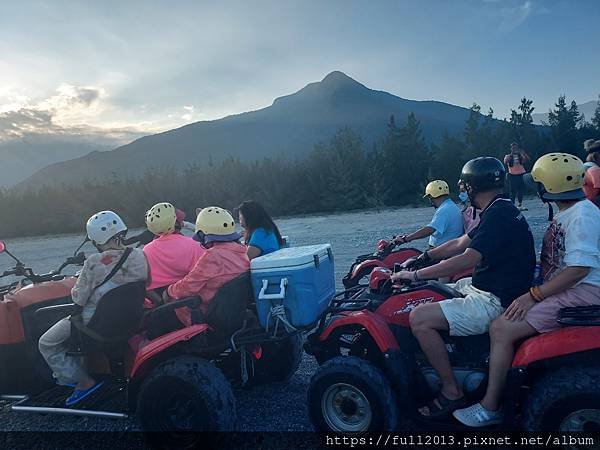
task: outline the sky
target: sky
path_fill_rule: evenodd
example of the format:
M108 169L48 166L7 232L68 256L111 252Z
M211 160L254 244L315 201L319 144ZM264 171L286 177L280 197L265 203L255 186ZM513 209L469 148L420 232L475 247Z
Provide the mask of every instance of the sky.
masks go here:
M353 0L133 1L45 1L3 0L0 18L0 142L35 136L91 136L123 143L138 136L268 106L277 97L291 93L337 69L369 87L409 99L442 101L467 107L476 101L485 113L491 106L499 118L508 116L523 95L533 99L537 112L547 112L561 93L581 103L596 99L600 91L600 61L598 57L600 1L506 0L473 0L357 1Z

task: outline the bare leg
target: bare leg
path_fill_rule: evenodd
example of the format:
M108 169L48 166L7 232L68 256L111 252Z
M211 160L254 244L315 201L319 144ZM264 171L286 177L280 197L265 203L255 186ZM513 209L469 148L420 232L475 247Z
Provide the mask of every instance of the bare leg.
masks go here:
M495 411L499 409L507 373L511 365L514 355L514 346L516 342L526 337L537 334L536 330L525 321L514 322L508 320L502 315L492 322L490 329L491 346L490 351L489 377L487 391L480 403L486 410Z
M432 366L437 372L440 377L442 384L441 392L448 399L453 400L461 398L463 394L456 380L449 360L449 356L444 341L437 330L448 330L449 326L439 305L435 303L420 306L414 309L410 314L410 324L412 332L418 341L424 353Z

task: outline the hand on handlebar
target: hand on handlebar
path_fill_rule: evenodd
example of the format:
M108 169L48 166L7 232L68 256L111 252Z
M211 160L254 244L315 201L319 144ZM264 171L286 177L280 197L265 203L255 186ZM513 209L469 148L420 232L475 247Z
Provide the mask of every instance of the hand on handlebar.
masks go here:
M405 284L409 284L414 281L415 281L415 272L404 270L402 270L402 271L394 273L390 278L393 282L399 282Z

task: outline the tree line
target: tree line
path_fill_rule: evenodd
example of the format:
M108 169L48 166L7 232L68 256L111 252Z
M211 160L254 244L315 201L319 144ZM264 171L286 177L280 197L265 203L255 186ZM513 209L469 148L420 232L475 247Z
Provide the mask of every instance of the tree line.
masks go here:
M399 124L393 115L388 121L385 136L367 149L360 136L348 128L339 130L329 142L317 144L305 160L270 158L246 163L232 157L216 164L210 161L204 165L191 165L184 169L165 168L149 170L139 178L123 179L116 176L106 180L92 180L75 185L57 184L38 189L0 189L0 238L40 235L82 231L87 218L96 211L110 209L119 213L130 227L143 226L145 211L157 202L168 201L192 215L196 207L217 205L232 209L245 199L257 199L275 216L342 211L420 203L425 184L431 179L444 179L454 188L463 164L471 158L486 155L500 158L507 153L511 142L516 141L534 160L541 155L553 151L563 151L583 156L582 142L589 138L600 138L600 104L590 122L583 118L574 102L568 104L563 94L550 112L547 126L534 126L532 116L534 109L531 99L524 98L509 119L495 120L491 109L484 115L477 104L473 104L462 134L456 135L445 133L439 142L427 145L423 137L419 121L413 113L409 114L405 123Z

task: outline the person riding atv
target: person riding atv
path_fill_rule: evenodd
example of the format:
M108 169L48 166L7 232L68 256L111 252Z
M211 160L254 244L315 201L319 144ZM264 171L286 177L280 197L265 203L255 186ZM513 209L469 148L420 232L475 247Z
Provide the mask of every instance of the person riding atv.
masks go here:
M213 307L211 303L220 287L250 270L250 261L246 253L246 247L238 242L241 236L235 229L235 222L229 211L219 207L213 206L202 209L197 217L195 239L202 243L208 250L199 258L190 272L180 280L170 285L163 293L163 301L167 302L191 296L199 296L203 302L199 309L205 314ZM182 308L176 311L179 318L184 325L189 326L191 321L189 308Z
M434 180L427 184L423 198L428 198L430 204L435 210L432 220L428 225L410 234L398 236L392 240L397 244L403 244L424 238L429 236L429 247L433 248L458 237L462 235L464 231L461 212L457 205L449 198L449 186L444 180Z
M482 210L480 224L469 233L422 254L412 264L434 260L444 260L434 265L413 271L403 270L392 275L392 281L408 280L415 281L445 277L475 266L473 277L459 280L453 287L464 296L418 306L410 314L410 326L424 353L440 378L442 386L438 396L419 411L426 418L436 418L448 415L465 404L466 400L452 370L447 350L439 332L448 330L451 336L466 336L486 333L492 320L499 316L514 299L527 292L531 284L536 260L533 237L526 220L518 209L507 199L502 196L505 174L503 164L494 157L480 157L468 161L463 167L460 180L464 185L473 206Z
M101 211L91 216L86 224L87 236L99 252L87 258L71 294L73 302L81 307L81 318L86 325L94 315L100 299L110 291L126 284L140 281L145 282L148 278L148 266L143 251L136 249L126 249L123 242L127 227L121 218L113 211ZM69 318L63 318L42 335L39 341L39 350L51 369L58 385L74 386L74 392L66 401L66 406L71 406L79 402L100 388L104 382L98 382L89 375L83 365L81 359L67 355L71 336L71 323Z
M582 161L573 155L562 153L552 153L543 156L536 161L530 174L526 176L537 189L539 196L544 203L555 202L559 209L544 236L541 254L543 285L532 287L525 293L513 301L504 314L495 320L490 327L491 348L489 366L489 379L486 394L481 401L468 408L455 411L453 416L466 426L481 427L501 423L503 414L500 405L501 397L509 368L513 359L515 344L525 338L541 333L547 333L559 329L558 316L561 308L600 306L600 210L586 198L582 189L585 168Z
M202 245L178 232L178 223L177 210L169 203L163 202L155 205L147 211L145 219L147 228L156 238L144 246L144 250L150 269L149 297L156 303L160 303L160 297L166 287L180 280L192 270L198 260L206 251Z

